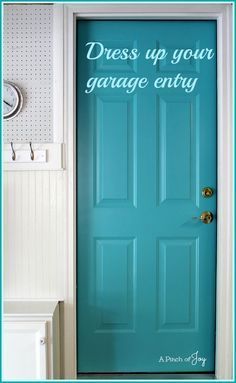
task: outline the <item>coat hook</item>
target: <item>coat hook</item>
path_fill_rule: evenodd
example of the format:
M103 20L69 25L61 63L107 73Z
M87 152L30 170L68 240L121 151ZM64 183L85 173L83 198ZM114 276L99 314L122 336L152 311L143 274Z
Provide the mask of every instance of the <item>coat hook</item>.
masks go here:
M29 143L30 147L30 152L31 152L30 156L32 161L34 160L34 152L32 148L32 143L31 142Z
M10 145L11 145L12 153L12 160L15 161L16 159L16 154L13 146L13 142L11 142Z

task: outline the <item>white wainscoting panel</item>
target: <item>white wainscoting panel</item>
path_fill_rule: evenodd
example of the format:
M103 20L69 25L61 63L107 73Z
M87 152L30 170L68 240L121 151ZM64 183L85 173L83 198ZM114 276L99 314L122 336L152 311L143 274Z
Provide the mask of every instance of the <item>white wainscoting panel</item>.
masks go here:
M6 299L30 298L35 299L48 298L64 299L66 294L66 196L66 171L15 171L4 173L4 293Z

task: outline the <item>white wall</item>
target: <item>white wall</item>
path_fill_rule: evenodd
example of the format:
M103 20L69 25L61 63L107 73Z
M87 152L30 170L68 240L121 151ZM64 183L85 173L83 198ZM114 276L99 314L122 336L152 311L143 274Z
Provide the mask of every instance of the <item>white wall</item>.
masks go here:
M4 296L9 299L30 298L53 298L64 299L65 295L66 252L65 239L66 241L65 204L65 171L9 171L4 173Z
M66 222L67 206L66 190L67 180L67 170L40 170L16 171L4 171L4 299L56 299L65 301L64 312L65 318L71 306L68 302L67 281L67 226ZM15 82L22 88L25 99L25 105L20 115L4 124L5 134L5 142L27 142L31 140L35 143L44 142L52 142L53 137L58 136L53 130L53 80L53 27L53 5L31 5L5 5L4 51L5 56L4 79ZM64 369L66 377L71 377L71 369L69 356L64 353L66 360ZM68 341L67 333L61 342L67 345ZM41 62L36 53L41 49ZM33 68L33 75L29 76L29 67ZM27 33L32 43L26 42ZM14 36L18 36L16 45L14 41ZM16 64L23 51L20 63ZM10 66L13 58L14 65ZM44 46L40 48L42 41Z

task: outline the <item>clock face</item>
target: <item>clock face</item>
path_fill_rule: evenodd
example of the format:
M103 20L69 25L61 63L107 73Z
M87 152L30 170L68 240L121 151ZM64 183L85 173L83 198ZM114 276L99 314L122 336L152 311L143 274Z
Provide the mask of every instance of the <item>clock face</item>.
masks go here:
M10 119L16 116L20 111L22 107L23 103L23 98L20 90L15 84L5 81L4 80L3 95L3 118L6 119Z

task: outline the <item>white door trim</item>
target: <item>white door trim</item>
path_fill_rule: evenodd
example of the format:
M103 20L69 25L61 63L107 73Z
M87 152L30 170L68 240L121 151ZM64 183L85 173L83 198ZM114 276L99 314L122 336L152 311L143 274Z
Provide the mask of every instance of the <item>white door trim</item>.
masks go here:
M217 296L216 359L216 378L220 380L231 380L233 376L233 292L232 288L233 284L232 272L233 268L233 254L234 248L233 237L234 221L233 217L234 207L233 197L234 195L233 152L234 138L232 113L233 115L233 76L232 72L233 50L232 40L233 32L233 3L188 3L76 3L54 4L64 15L64 81L61 85L64 91L64 134L66 146L67 190L67 201L68 205L67 212L68 227L67 236L67 282L67 296L65 300L65 341L64 345L65 365L65 379L76 378L76 139L75 135L76 129L75 78L75 61L76 57L75 44L75 27L77 18L98 19L104 19L108 18L119 19L131 18L164 19L212 19L217 20L217 36L218 68L217 72L218 94L218 206L217 263Z

